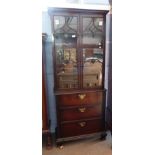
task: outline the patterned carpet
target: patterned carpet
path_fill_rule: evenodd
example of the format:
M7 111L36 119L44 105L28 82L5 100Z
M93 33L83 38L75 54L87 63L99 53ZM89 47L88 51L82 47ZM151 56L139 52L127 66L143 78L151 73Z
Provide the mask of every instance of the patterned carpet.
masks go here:
M55 145L49 150L44 147L46 146L43 146L42 153L43 151L42 155L112 155L112 140L110 132L107 132L107 135L106 140L101 140L97 138L94 138L81 140L70 142L64 143L63 148L64 149L61 149L55 146Z

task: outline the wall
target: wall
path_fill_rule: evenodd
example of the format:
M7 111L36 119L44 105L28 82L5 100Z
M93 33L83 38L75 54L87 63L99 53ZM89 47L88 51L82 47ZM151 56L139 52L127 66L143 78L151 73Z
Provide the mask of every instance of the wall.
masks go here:
M52 47L51 30L51 23L50 18L47 12L42 12L42 32L47 34L48 36L46 41L45 50L46 67L46 77L47 93L47 99L48 105L47 103L48 109L48 116L51 122L50 128L51 132L55 132L56 122L56 110L55 99L53 91L54 84L53 73L53 62L52 51Z
M106 42L107 52L106 63L107 61L106 65L107 71L106 75L107 77L106 84L108 89L107 92L107 96L106 100L107 98L106 105L106 125L107 129L109 129L112 133L112 12L109 12L107 15L107 35Z
M53 92L53 85L54 87L53 78L53 68L52 51L52 44L51 39L52 41L51 34L51 23L50 18L47 12L48 11L44 11L43 13L42 11L42 31L43 33L47 33L48 37L46 43L46 75L47 89L48 95L47 93L48 109L48 114L51 121L51 132L55 132L55 128L57 124L56 123L56 109L55 100ZM106 61L105 68L106 66L105 77L105 88L108 88L108 59L109 53L108 55L109 47L109 41L108 43L109 38L108 35L109 37L108 29L106 29L106 43L107 47L106 52ZM107 28L108 26L108 17L107 15ZM102 1L97 1L100 2Z

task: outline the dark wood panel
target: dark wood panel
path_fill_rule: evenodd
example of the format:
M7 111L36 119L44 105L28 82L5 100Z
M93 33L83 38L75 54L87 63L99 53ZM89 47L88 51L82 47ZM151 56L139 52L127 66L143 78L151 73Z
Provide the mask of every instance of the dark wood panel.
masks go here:
M60 113L60 117L61 121L66 121L73 120L84 119L94 117L101 116L102 114L102 104L99 104L95 106L80 106L75 108L71 108L61 109Z
M79 89L75 90L77 89L62 90L54 90L55 95L64 95L71 94L84 93L89 93L102 92L102 93L106 91L106 89L100 88L94 88L90 89Z
M103 93L101 92L97 92L93 93L86 93L86 95L84 99L82 100L81 101L82 104L97 104L102 103L103 99Z
M99 48L99 45L93 44L81 44L80 47L83 48ZM101 48L103 48L103 45L100 45Z
M47 107L46 92L45 77L45 43L47 35L46 34L42 34L42 128L43 132L45 129L45 131L48 130L48 122L47 111Z
M61 95L57 96L57 101L60 106L73 106L80 105L93 104L97 104L102 103L103 95L103 93L101 92L94 92L96 93L92 92L94 93L79 93L75 94Z
M103 119L95 119L97 120L82 121L71 123L62 124L60 128L61 128L61 136L64 137L68 137L81 135L93 133L99 132L103 131L102 120Z
M54 7L56 8L52 7L54 8L48 8L48 14L51 15L55 14L62 15L62 14L67 15L73 15L74 13L77 14L75 13L80 13L86 16L87 15L95 16L96 15L101 16L102 14L106 15L108 12L108 10L95 10L81 9L77 9L73 8L75 9L69 8L58 8Z

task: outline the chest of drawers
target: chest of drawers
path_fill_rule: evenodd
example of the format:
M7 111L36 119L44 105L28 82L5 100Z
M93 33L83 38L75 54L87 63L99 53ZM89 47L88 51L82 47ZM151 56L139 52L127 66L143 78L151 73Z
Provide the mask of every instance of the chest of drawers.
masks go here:
M92 136L101 135L104 131L104 124L105 116L104 118L105 105L104 100L105 102L105 93L101 91L97 92L87 92L71 94L56 95L57 111L58 126L57 131L57 142L62 142L70 140Z

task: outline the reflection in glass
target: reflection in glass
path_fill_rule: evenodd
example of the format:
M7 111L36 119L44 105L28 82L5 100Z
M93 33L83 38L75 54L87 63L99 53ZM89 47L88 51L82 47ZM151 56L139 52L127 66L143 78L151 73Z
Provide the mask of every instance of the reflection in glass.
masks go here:
M76 51L77 39L77 17L71 16L54 16L54 39L55 43L56 59L56 70L57 82L58 88L63 89L78 88L78 84L77 65L77 55Z
M55 34L54 38L55 36L55 45L58 46L74 46L72 45L76 46L77 41L77 37L76 34L69 34L71 35L67 34Z
M98 45L103 43L103 19L101 18L91 17L93 18L84 17L83 20L83 30L82 43L85 44L91 44Z
M102 87L102 71L103 55L103 49L95 48L94 49L92 48L87 49L89 48L85 49L83 49L83 87L86 88L91 88Z
M77 62L76 49L74 48L57 48L56 51L56 56L57 60L56 58L57 72L57 77L59 88L67 89L70 88L76 88L78 87L78 83L77 66Z
M77 31L77 17L71 16L54 16L54 33L76 33Z
M69 45L76 44L77 36L77 17L69 16L54 16L54 33L55 41L56 45Z

